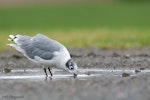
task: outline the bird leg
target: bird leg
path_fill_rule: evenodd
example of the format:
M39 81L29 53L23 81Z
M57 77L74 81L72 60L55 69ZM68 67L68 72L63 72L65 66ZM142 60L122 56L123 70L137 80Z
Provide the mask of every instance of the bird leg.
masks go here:
M51 76L53 76L53 75L51 71L50 67L48 67L49 73L50 71Z
M47 72L45 67L44 70L46 77L48 77Z

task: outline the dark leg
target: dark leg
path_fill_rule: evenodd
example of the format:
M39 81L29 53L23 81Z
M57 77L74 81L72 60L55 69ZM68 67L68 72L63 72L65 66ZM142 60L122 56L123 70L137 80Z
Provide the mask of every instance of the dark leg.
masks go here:
M45 67L44 70L46 77L48 77L47 72Z
M48 67L49 73L50 71L51 76L53 76L53 75L51 71L50 67Z

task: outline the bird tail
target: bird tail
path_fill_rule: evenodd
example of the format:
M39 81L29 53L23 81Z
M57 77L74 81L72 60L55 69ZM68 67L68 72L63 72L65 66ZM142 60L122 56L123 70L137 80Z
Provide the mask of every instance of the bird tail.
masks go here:
M16 44L5 44L12 47L18 50L19 51L20 51L20 47L19 49L18 45L16 45L17 43L18 37L21 35L9 35L9 37L8 41L12 41L16 43Z
M19 35L9 35L9 39L7 40L15 42L18 40Z

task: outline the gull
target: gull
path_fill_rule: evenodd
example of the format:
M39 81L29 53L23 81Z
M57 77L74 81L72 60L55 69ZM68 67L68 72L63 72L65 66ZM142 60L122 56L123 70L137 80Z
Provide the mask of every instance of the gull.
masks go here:
M51 70L52 67L55 67L61 69L70 73L74 75L74 78L77 77L77 68L78 68L76 63L75 62L71 57L69 52L66 47L57 41L50 38L42 34L38 34L32 37L31 36L21 35L17 34L19 35L9 35L10 38L7 40L12 41L16 44L7 44L7 45L12 47L16 49L16 50L20 52L31 61L42 66L43 66L46 77L48 77L47 71L46 70L48 69L52 78L53 74Z

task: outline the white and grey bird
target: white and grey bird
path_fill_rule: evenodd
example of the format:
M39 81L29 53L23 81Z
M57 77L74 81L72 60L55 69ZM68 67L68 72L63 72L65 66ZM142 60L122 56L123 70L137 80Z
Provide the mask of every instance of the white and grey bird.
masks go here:
M7 44L10 46L14 48L25 55L28 59L34 62L43 66L46 76L48 76L47 73L46 69L47 67L50 73L52 77L53 75L51 71L51 67L56 67L58 68L66 71L73 74L75 78L77 75L77 65L71 57L67 49L60 43L55 40L52 39L47 37L47 36L40 34L35 35L37 36L30 37L32 36L20 35L9 35L10 39L7 40L15 42L15 44Z

